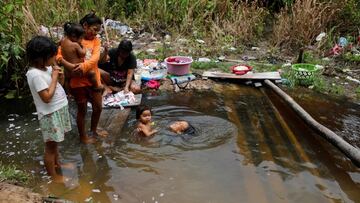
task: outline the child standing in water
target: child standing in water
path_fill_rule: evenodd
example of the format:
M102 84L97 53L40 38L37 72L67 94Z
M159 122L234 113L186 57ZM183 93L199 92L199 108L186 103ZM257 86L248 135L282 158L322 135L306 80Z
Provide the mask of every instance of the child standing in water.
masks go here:
M137 127L137 131L141 134L147 137L150 136L151 136L158 132L156 129L152 129L152 122L151 117L152 111L151 113L151 108L147 106L139 106L136 110L136 119L139 121Z
M65 37L61 42L61 49L63 58L70 63L74 64L78 64L83 63L86 55L86 51L81 44L81 42L84 38L85 32L84 28L79 24L67 22L64 26ZM96 75L94 71L95 70L90 70L85 73L93 86L95 90L101 90L103 89L102 85L97 82ZM65 71L66 75L65 74L66 78L65 84L66 90L68 87L68 83L71 76L70 71L72 70L67 70Z
M59 83L59 79L63 81L63 74L58 66L52 66L55 62L55 58L57 51L57 46L53 41L46 37L40 36L36 36L27 43L26 52L30 67L26 74L27 80L37 111L41 130L45 144L45 148L44 161L47 172L52 178L54 182L64 182L63 176L57 174L55 168L60 166L58 148L58 143L64 141L64 133L65 133L71 130L70 116L68 110L68 101L64 90Z

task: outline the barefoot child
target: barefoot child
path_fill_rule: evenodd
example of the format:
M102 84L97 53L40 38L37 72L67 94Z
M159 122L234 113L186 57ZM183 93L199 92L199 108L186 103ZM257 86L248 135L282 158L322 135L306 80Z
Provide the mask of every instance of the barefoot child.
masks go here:
M136 119L139 121L137 127L137 131L142 135L147 137L150 136L151 136L158 132L157 131L156 129L152 129L152 124L151 117L152 111L151 113L151 108L147 106L139 106L136 110Z
M64 90L58 81L63 79L63 75L60 71L62 70L57 66L52 66L55 62L55 58L57 51L57 45L47 37L40 36L36 36L27 43L26 50L26 54L29 61L29 68L26 74L28 84L35 104L42 133L45 144L45 150L44 161L47 172L52 178L54 182L63 182L63 176L56 173L55 167L60 167L59 160L58 143L64 141L64 133L65 133L71 130L71 126L68 108L68 101Z
M79 64L84 62L86 51L81 44L82 39L83 40L85 33L84 28L79 24L67 22L64 26L65 37L61 42L61 49L63 57L66 60L70 63L75 64ZM95 90L101 90L103 89L102 85L97 82L95 73L93 70L89 70L86 74L86 75L93 86ZM65 84L66 88L68 87L69 77L71 76L69 70L66 71L66 74L67 80Z

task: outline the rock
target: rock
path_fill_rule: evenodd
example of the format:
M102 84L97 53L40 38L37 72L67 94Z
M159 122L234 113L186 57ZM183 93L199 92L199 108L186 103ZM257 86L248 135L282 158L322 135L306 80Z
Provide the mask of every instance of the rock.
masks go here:
M221 61L225 60L225 56L221 56L217 59Z
M258 47L252 47L251 50L256 51L260 50L260 48Z
M167 36L166 34L164 38L165 40L166 41L170 41L171 40L171 36L167 34Z
M236 51L236 48L234 47L229 47L228 49L231 51Z

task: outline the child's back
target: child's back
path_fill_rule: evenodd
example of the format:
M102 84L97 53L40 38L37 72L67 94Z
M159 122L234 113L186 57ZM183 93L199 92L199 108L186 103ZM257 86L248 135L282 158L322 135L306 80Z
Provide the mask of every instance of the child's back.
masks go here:
M64 28L65 33L66 37L61 41L61 50L63 58L67 61L73 64L83 63L84 59L86 52L81 46L81 41L84 34L84 30L80 24L69 23L65 23Z
M61 49L64 59L71 63L75 64L82 63L84 60L85 54L85 50L82 49L80 45L76 42L71 41L70 39L66 37L61 42Z

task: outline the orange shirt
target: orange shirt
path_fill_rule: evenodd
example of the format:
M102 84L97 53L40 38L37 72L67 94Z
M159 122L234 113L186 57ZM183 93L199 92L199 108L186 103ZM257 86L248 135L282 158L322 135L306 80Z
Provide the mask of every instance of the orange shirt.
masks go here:
M101 85L100 72L98 66L98 62L100 58L100 52L101 42L99 38L94 38L93 40L89 40L83 39L81 43L85 50L86 48L85 62L80 64L80 68L81 68L83 72L83 76L81 77L72 77L70 81L70 87L73 88L81 87L92 86L91 82L88 79L88 77L86 73L90 70L94 70L99 85L100 83ZM57 61L62 58L61 47L60 48L59 46L58 51L56 58Z

